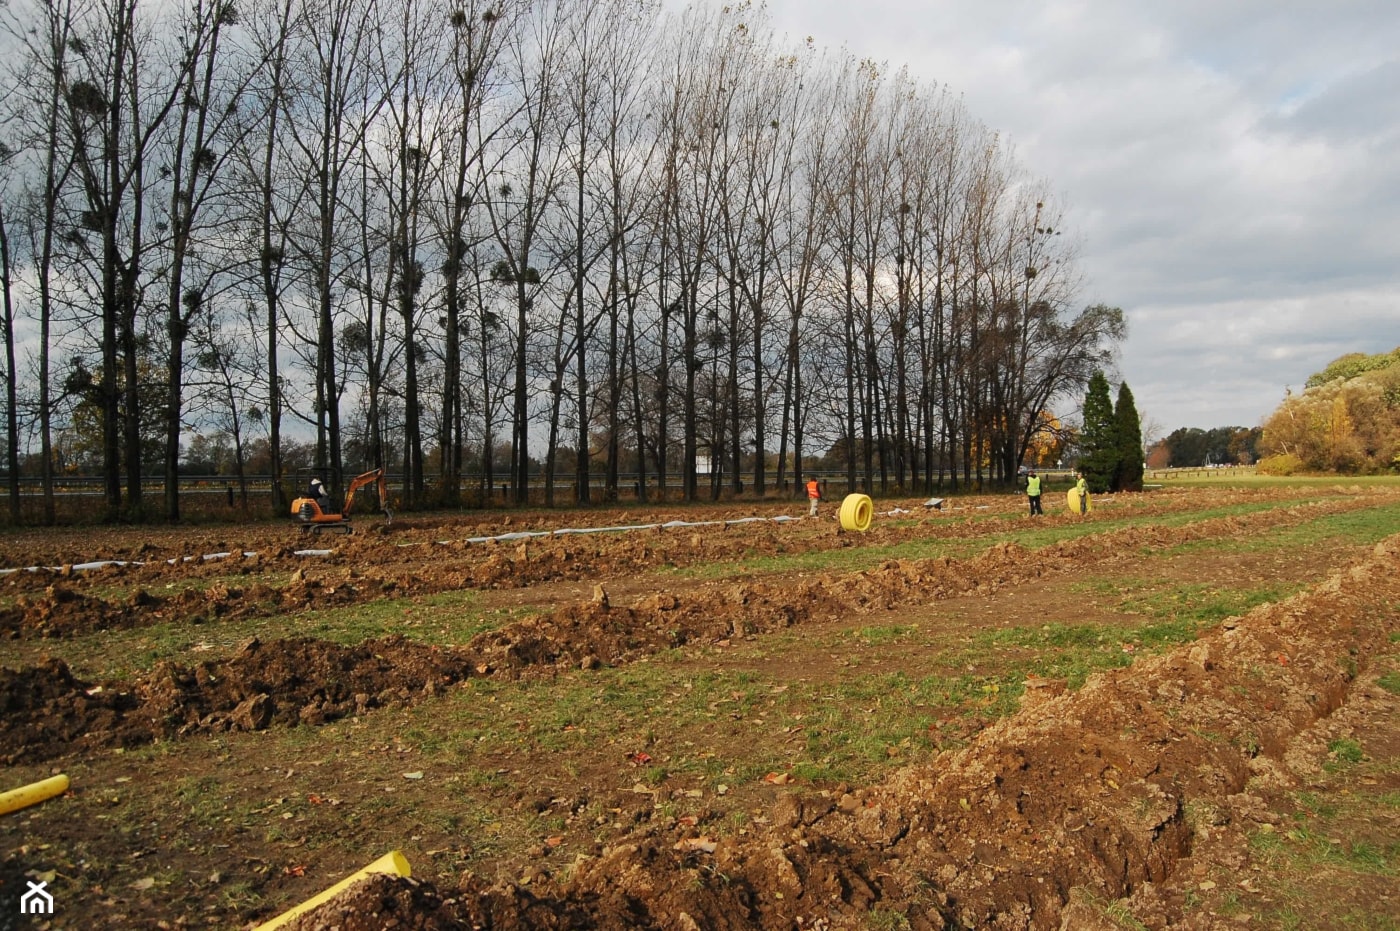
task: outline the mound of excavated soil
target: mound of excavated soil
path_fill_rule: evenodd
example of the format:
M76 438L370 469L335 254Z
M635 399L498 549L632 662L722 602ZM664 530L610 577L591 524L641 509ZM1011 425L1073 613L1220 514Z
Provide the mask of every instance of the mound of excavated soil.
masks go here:
M76 679L62 660L51 659L38 666L15 670L0 668L0 763L9 764L22 758L43 759L55 754L48 748L69 752L128 741L143 742L149 739L144 723L131 721L130 716L140 705L139 699L129 691L87 684Z
M106 746L133 746L159 738L201 732L262 729L274 725L319 724L367 709L414 700L468 676L467 656L392 636L348 647L311 639L282 640L267 644L251 639L232 658L185 667L162 662L132 688L89 684L76 679L62 661L54 659L40 667L16 671L0 669L0 761L41 760L77 750Z
M903 915L914 929L1047 929L1091 926L1089 899L1117 899L1146 928L1183 927L1181 865L1193 855L1199 829L1186 814L1193 805L1208 808L1227 821L1262 817L1246 787L1251 777L1278 778L1295 738L1345 703L1358 671L1400 626L1400 538L1392 538L1367 559L1303 594L1228 622L1187 647L1094 678L1080 691L1044 697L1032 689L1021 712L990 727L967 747L902 771L882 786L840 797L792 794L779 801L763 829L744 837L680 837L651 825L574 868L567 878L483 889L471 878L448 894L408 880L375 876L292 926L302 931L394 927L780 929L854 926L875 907Z

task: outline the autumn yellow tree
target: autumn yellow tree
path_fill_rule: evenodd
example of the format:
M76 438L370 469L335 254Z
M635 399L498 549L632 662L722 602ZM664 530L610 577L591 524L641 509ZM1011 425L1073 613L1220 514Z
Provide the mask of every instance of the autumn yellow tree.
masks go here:
M1039 425L1028 443L1025 459L1028 465L1039 467L1053 467L1061 457L1065 444L1066 430L1059 419L1050 410L1043 410L1037 418Z
M1298 470L1363 474L1400 469L1400 351L1374 356L1351 354L1341 357L1308 381L1308 387L1299 395L1289 392L1281 406L1266 421L1261 442L1261 471L1286 473Z

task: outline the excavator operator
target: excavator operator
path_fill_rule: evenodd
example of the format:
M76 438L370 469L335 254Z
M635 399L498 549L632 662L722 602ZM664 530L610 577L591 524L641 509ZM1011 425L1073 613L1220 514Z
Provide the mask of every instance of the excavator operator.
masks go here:
M332 513L331 508L331 502L328 494L322 481L318 476L311 480L308 492L308 496L316 500L318 506L323 514Z

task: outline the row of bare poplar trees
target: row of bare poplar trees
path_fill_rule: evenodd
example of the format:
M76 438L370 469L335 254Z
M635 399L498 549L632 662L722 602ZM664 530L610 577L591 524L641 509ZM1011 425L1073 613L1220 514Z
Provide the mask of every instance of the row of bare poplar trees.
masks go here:
M49 521L58 444L81 428L94 433L110 516L143 514L143 487L161 472L165 517L178 519L181 444L196 429L231 438L240 470L250 443L266 443L277 475L289 439L315 437L317 461L339 475L381 465L403 475L402 504L459 503L463 488L506 486L523 503L533 480L552 504L556 473L572 471L576 500L628 487L680 489L687 500L750 480L756 493L789 486L813 456L834 452L852 487L928 488L943 469L967 479L1011 474L1054 402L1078 390L1123 334L1122 312L1104 305L1071 311L1079 284L1070 237L1059 235L1061 208L957 98L904 72L774 37L761 12L743 5L667 11L651 0L13 0L6 8L2 234L10 483L15 506L22 452L38 451ZM508 447L508 476L494 461Z

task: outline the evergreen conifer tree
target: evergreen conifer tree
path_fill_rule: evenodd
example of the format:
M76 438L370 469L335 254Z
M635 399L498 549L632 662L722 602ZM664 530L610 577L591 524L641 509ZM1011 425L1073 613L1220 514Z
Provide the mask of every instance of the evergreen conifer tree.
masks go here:
M1119 458L1113 486L1115 491L1141 491L1144 468L1144 460L1140 419L1131 391L1125 381L1120 386L1114 410L1114 418L1119 445Z
M1119 461L1120 447L1108 382L1102 371L1096 371L1090 378L1083 407L1083 421L1079 470L1084 477L1090 493L1103 493L1112 488Z

